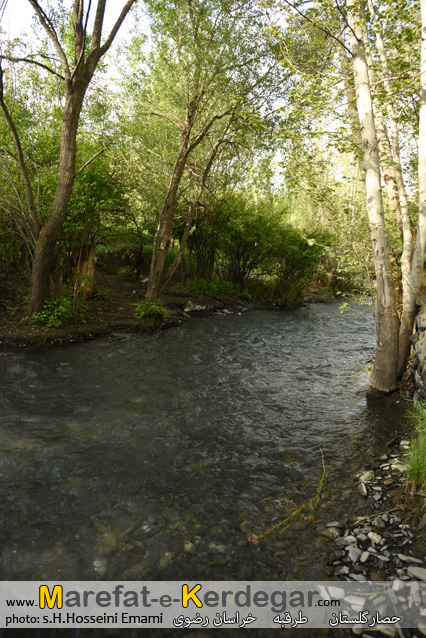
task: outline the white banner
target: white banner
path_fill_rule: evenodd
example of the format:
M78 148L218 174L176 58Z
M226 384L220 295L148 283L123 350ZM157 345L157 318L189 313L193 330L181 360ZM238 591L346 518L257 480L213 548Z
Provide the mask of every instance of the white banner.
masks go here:
M0 584L0 628L68 627L153 628L279 628L292 627L320 628L360 626L366 629L426 627L426 582L396 580L388 582L321 582L263 581L245 582L235 581L163 582L159 581L145 582L132 581L126 582L95 581L91 582L33 582L5 581Z

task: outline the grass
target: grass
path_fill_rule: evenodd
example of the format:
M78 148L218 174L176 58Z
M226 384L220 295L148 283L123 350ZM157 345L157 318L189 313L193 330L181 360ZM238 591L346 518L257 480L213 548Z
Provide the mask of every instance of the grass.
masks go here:
M416 434L411 441L411 448L407 458L407 477L421 487L426 488L426 403L418 403L411 413L411 417L415 425Z
M161 300L151 302L147 301L141 301L138 305L136 309L136 316L143 318L147 318L151 317L167 321L168 313L167 309Z

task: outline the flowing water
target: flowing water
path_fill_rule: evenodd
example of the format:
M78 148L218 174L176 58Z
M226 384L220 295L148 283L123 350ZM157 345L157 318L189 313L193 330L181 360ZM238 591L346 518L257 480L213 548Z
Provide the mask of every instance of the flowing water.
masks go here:
M2 386L0 429L2 496L0 529L1 579L122 580L261 580L324 579L321 570L332 547L317 531L323 523L358 513L365 503L356 493L353 473L364 468L398 426L404 408L396 403L366 401L367 375L361 369L374 354L374 329L371 317L340 313L337 303L314 305L284 312L254 311L239 315L194 318L178 328L155 335L123 336L71 347L2 355L0 359ZM322 453L326 463L328 488L314 514L306 508L290 527L282 527L256 544L247 543L287 517L290 510L314 497L323 471Z

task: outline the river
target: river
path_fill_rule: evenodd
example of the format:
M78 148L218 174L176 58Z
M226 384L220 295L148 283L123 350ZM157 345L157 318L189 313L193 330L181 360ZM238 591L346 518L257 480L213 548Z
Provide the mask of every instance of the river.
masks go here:
M2 382L1 439L2 515L0 523L1 579L134 580L265 580L324 579L321 569L332 547L317 531L324 522L354 515L365 504L354 488L354 473L365 466L398 426L404 407L366 399L368 376L362 369L374 354L374 325L370 315L357 316L357 307L342 315L337 303L311 305L291 311L253 311L231 316L194 317L181 327L154 335L120 336L75 346L1 355L0 362ZM285 519L293 507L302 505L315 495L323 471L322 453L327 473L327 487L315 512L306 508L290 527L283 527L254 544L246 542Z

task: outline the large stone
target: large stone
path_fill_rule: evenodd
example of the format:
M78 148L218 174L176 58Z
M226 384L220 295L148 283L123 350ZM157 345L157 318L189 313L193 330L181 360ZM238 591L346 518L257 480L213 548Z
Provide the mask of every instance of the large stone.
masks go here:
M426 569L424 568L410 565L407 569L407 573L411 576L412 576L418 580L424 582L426 581Z
M355 545L350 545L347 551L348 551L348 556L351 561L351 562L356 563L360 558L362 554L362 550L361 550Z

